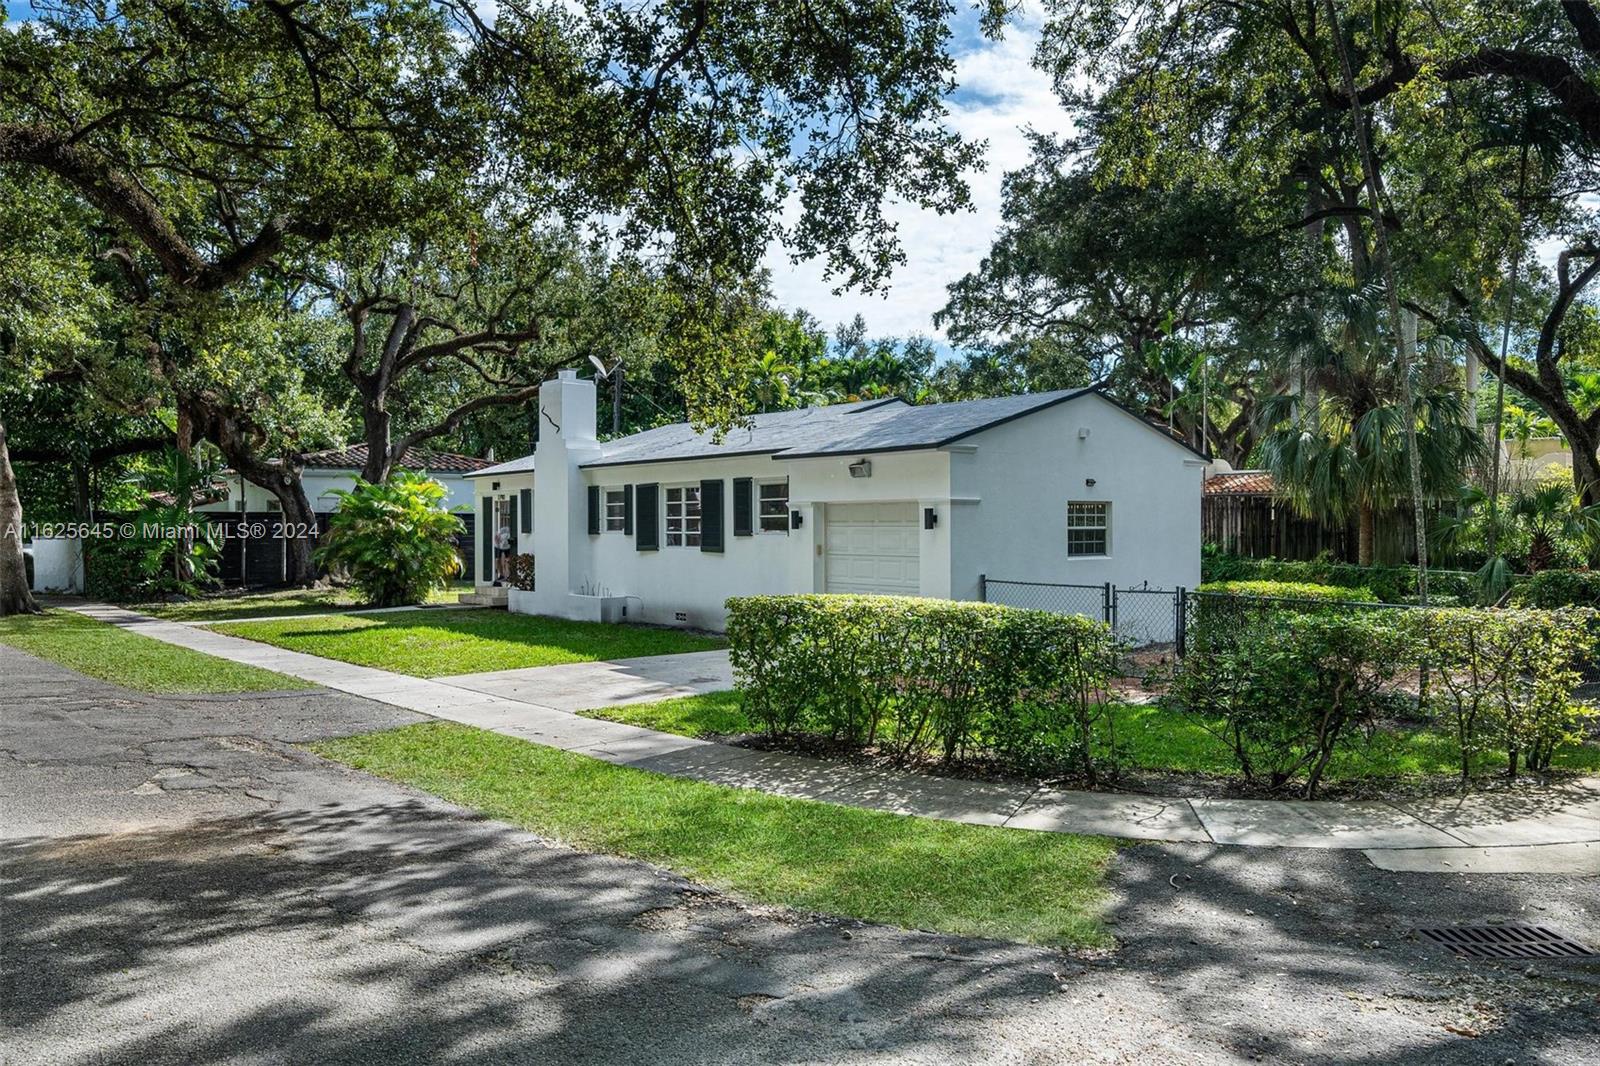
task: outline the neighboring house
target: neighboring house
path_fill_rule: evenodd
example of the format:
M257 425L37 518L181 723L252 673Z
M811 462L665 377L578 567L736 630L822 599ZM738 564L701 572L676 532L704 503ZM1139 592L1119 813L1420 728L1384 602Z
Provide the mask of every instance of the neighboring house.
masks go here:
M448 492L444 505L456 512L466 527L461 539L462 575L467 581L476 579L475 554L470 550L475 533L474 489L468 475L491 465L492 461L452 453L410 449L397 466L402 469L426 474L442 483ZM366 462L367 446L361 444L305 454L302 486L323 528L327 516L338 509L337 491L350 491ZM225 540L220 572L224 582L269 585L283 580L284 556L282 542L272 537L229 537ZM229 470L222 475L213 498L196 509L207 514L230 513L238 517L235 526L270 523L281 518L278 501L270 492Z
M478 585L490 583L493 531L510 528L515 550L536 556L537 588L512 597L513 609L573 618L616 618L721 629L729 596L805 592L861 592L977 600L984 578L1091 585L1194 586L1200 580L1200 498L1204 457L1092 388L916 407L895 398L762 414L717 441L681 423L602 443L596 440L595 384L565 370L540 389L540 437L535 454L472 472L479 496Z

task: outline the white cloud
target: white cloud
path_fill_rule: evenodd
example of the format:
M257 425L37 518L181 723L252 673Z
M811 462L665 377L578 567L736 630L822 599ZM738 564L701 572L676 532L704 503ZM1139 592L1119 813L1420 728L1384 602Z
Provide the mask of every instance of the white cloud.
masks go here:
M966 174L973 200L973 210L949 216L903 204L893 205L886 214L896 225L909 260L894 274L886 294L869 295L848 291L835 296L819 262L791 263L785 249L774 246L767 255L777 301L785 307L807 309L828 327L862 313L872 335L928 334L942 340L942 334L933 328L932 315L946 303L946 286L976 268L989 248L1000 219L1000 185L1005 172L1022 167L1029 158L1023 127L1062 133L1070 127L1045 74L1033 68L1030 61L1039 36L1040 22L1036 14L1027 13L1010 24L1000 42L978 38L972 47L957 57L957 92L950 102L949 125L968 139L987 141L986 170Z

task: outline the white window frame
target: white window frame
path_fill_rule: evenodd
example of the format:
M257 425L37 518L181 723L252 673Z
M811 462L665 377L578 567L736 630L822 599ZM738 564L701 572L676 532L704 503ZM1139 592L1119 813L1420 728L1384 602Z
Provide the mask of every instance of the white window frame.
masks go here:
M1068 500L1066 512L1066 552L1069 559L1102 559L1111 557L1112 541L1112 504L1106 501ZM1098 531L1103 533L1103 545L1101 551L1074 551L1073 536L1074 531ZM1089 509L1089 513L1074 514L1075 507ZM1098 516L1093 512L1098 508Z
M664 546L699 549L701 542L701 486L697 483L664 486L662 509L664 520ZM680 525L676 532L673 527L675 519ZM674 501L673 494L678 494L678 499Z
M777 479L757 480L755 488L755 517L756 533L764 535L789 535L789 482L787 478ZM762 508L763 502L762 490L769 486L777 486L783 489L783 507L779 513L771 515L763 514ZM767 529L767 522L769 518L774 520L776 528Z
M602 533L625 533L627 504L625 487L618 486L601 488ZM616 509L613 514L613 505Z

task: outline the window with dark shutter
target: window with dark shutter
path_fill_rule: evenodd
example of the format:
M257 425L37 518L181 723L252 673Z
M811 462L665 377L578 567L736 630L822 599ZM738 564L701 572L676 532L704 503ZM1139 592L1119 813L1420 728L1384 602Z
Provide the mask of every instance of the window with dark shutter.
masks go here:
M700 548L702 552L722 553L725 547L724 480L717 479L701 481L701 503Z
M587 514L588 534L597 535L601 532L601 518L600 487L591 485L587 487Z
M533 505L531 489L524 489L519 492L520 502L520 528L522 533L530 535L533 531Z
M733 533L735 537L752 536L754 532L753 503L754 483L752 478L735 478L733 482Z
M636 549L640 551L653 551L659 549L659 484L643 484L635 487L634 494L636 536Z

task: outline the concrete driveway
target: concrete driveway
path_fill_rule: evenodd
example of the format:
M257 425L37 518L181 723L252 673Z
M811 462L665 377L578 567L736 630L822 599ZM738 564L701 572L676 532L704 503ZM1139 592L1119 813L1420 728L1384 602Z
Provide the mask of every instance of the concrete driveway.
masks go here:
M1123 947L1104 958L877 927L743 905L644 864L575 852L396 786L312 759L292 743L415 720L410 712L330 692L174 699L130 694L0 646L0 847L4 879L0 910L0 1059L8 1063L844 1062L1405 1063L1600 1063L1600 970L1589 964L1466 963L1403 935L1417 922L1536 919L1577 933L1597 928L1600 904L1594 883L1576 878L1418 875L1375 870L1355 853L1151 844L1124 848L1113 871L1112 920Z

